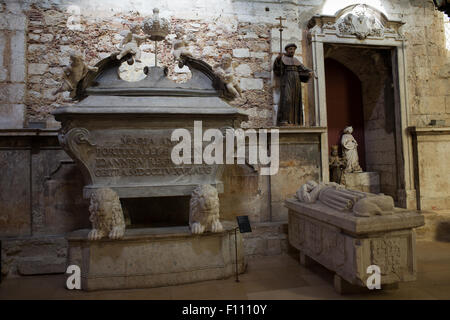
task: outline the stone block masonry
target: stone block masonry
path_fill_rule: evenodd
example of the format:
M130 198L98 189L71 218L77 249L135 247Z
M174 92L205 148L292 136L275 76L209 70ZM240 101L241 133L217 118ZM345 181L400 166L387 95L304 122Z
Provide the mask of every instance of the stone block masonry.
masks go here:
M85 16L81 21L83 31L69 30L65 24L70 15L61 7L45 8L33 4L26 13L29 22L28 33L28 48L26 56L28 77L26 99L26 121L46 121L49 126L54 124L50 112L56 108L72 103L66 99L67 94L52 94L62 83L63 68L69 63L69 55L72 50L77 50L84 54L87 64L93 65L109 54L115 51L122 38L119 34L132 23L142 23L143 17L136 13L122 14L114 14L101 20ZM223 21L205 21L182 19L172 17L171 24L173 29L178 25L182 26L189 38L189 48L193 55L203 59L212 66L219 63L222 55L229 54L233 57L233 65L236 74L244 78L242 84L244 92L242 98L230 103L242 110L258 108L261 112L253 112L246 127L258 127L270 125L272 120L266 109L271 108L272 94L270 88L270 77L266 74L270 72L269 52L270 48L270 25L260 24L241 23L234 19ZM172 29L167 42L159 44L158 64L169 66L169 78L177 82L188 81L190 72L180 72L176 67L171 53L172 47L170 40L176 37ZM149 43L142 46L143 57L150 56L154 50L154 44Z
M26 72L25 68L26 64L26 39L27 19L18 5L8 2L8 6L6 3L1 3L2 10L0 12L0 129L10 129L23 128L25 116L25 110L24 106L25 92Z

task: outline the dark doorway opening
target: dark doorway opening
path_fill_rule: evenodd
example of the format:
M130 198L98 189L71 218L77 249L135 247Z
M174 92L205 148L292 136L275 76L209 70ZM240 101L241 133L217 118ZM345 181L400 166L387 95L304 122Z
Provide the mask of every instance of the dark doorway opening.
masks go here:
M401 141L401 136L396 127L400 120L396 118L396 86L393 79L398 78L393 67L396 63L396 56L393 48L385 47L350 45L327 43L324 47L324 55L328 132L328 139L329 147L334 144L340 145L340 139L344 128L350 124L354 129L354 136L358 143L358 151L361 168L367 172L377 172L380 177L380 186L381 192L392 196L396 202L398 198L397 191L403 187L399 182L399 169L402 165L402 158L397 146Z
M339 152L342 153L340 141L344 128L351 125L354 130L353 135L358 143L358 153L361 169L366 170L365 160L364 125L363 104L362 97L361 80L349 69L337 61L328 57L325 61L326 89L327 109L328 138L329 154L331 151L331 145L339 145Z

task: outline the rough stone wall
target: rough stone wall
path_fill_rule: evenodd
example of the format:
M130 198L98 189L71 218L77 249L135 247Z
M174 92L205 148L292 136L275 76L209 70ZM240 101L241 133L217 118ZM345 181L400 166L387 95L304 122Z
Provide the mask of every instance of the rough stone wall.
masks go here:
M395 16L403 15L403 19L408 23L404 29L408 42L407 54L409 101L409 105L411 112L411 126L424 126L429 125L431 119L446 120L446 124L450 126L450 57L446 48L446 43L444 27L443 13L435 10L431 1L411 1L411 7L406 12L400 13L395 13Z
M72 14L55 6L46 9L32 3L25 13L28 21L27 48L26 62L27 66L27 83L25 96L26 122L46 122L46 127L58 127L50 113L59 106L71 103L67 92L55 94L55 92L62 84L63 68L69 64L69 56L72 51L79 51L85 56L85 60L89 65L93 65L116 50L122 38L120 32L129 28L130 24L140 24L144 18L137 13L128 14L117 14L100 20L88 17L80 21L81 30L70 30L66 24ZM191 34L190 49L194 56L200 57L213 66L219 63L223 54L232 54L235 73L240 79L240 84L243 91L243 97L232 102L232 104L248 114L250 119L245 127L264 127L271 124L272 114L270 82L270 25L262 24L239 23L235 21L206 23L201 21L171 18L172 32L176 26L181 26L186 34ZM169 70L169 77L175 80L187 80L182 70L176 68L171 53L172 47L170 41L158 44L158 64L168 66ZM141 46L144 62L154 62L154 43L147 43ZM172 40L176 35L172 33L167 38Z
M450 52L446 47L446 43L444 23L444 14L434 9L432 1L411 1L410 6L407 6L403 12L396 8L392 14L392 18L402 18L406 23L403 29L407 40L406 54L408 101L408 126L424 127L430 124L431 120L444 120L446 125L450 127ZM435 167L445 168L444 172L449 170L448 161L444 160L447 150L438 148L436 153L432 152L425 154L423 159L426 164L426 170L433 171ZM434 187L435 181L421 180L416 188L421 190ZM445 202L448 197L444 196L437 201ZM438 166L435 165L437 158L441 161ZM419 174L416 169L415 176ZM446 190L447 196L450 191Z
M443 15L444 24L445 30L445 38L446 42L447 56L450 57L450 19L447 15Z

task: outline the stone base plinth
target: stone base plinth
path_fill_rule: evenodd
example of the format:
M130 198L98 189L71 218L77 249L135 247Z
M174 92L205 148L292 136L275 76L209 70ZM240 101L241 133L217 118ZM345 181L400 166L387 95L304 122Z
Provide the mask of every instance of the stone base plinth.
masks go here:
M340 293L344 292L343 285L348 284L360 287L366 287L367 281L372 274L367 272L367 268L373 264L380 268L381 276L380 281L382 289L404 281L416 280L415 228L424 225L424 217L416 212L396 208L392 215L365 217L356 217L350 212L342 212L335 210L320 203L306 204L294 199L289 199L284 203L289 210L289 241L291 245L300 251L300 262L304 265L310 264L312 260L335 272L337 281L343 279L347 282L335 281L335 289Z
M359 173L344 173L343 179L344 178L346 188L353 190L357 190L359 191L373 193L377 194L380 193L380 177L378 172L363 172Z
M224 231L220 233L207 233L200 235L192 235L187 227L132 229L126 230L124 238L117 240L103 239L99 241L90 241L87 237L89 230L78 230L68 235L69 249L69 265L78 265L81 269L81 285L83 290L121 289L144 288L183 284L207 280L226 278L235 275L235 224L223 222ZM242 237L238 230L237 234L238 246L238 269L240 273L244 272L246 266L242 244Z

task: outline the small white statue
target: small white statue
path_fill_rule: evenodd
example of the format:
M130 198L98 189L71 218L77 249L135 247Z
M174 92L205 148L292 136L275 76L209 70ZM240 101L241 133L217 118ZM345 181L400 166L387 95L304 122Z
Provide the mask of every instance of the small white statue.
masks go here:
M91 240L98 240L106 236L107 236L111 239L118 239L123 237L125 230L125 223L121 204L118 196L116 192L109 188L99 188L92 193L90 200L90 205L89 209L90 213L90 219L93 229L89 232L88 237Z
M346 161L346 166L345 171L346 173L357 172L363 172L359 164L359 159L357 149L358 144L355 139L352 135L353 129L350 125L344 129L344 134L342 135L341 142L343 153L344 158Z
M173 55L175 59L175 61L180 61L180 56L183 55L192 57L191 53L188 49L188 41L186 36L183 36L183 27L178 25L175 29L176 38L173 42Z
M217 190L212 185L198 185L192 193L190 203L189 226L193 234L200 234L206 231L217 232L223 231L223 227L219 219L219 199Z
M225 53L222 57L222 63L215 66L215 72L222 80L226 85L226 87L231 94L235 97L242 96L242 91L236 78L235 80L232 64L232 60L231 55Z
M130 30L126 30L120 33L124 37L119 45L120 52L117 56L118 61L128 54L132 54L136 62L141 62L141 54L140 45L148 38L145 36L140 36L136 34L139 30L139 25L134 25L130 27Z

